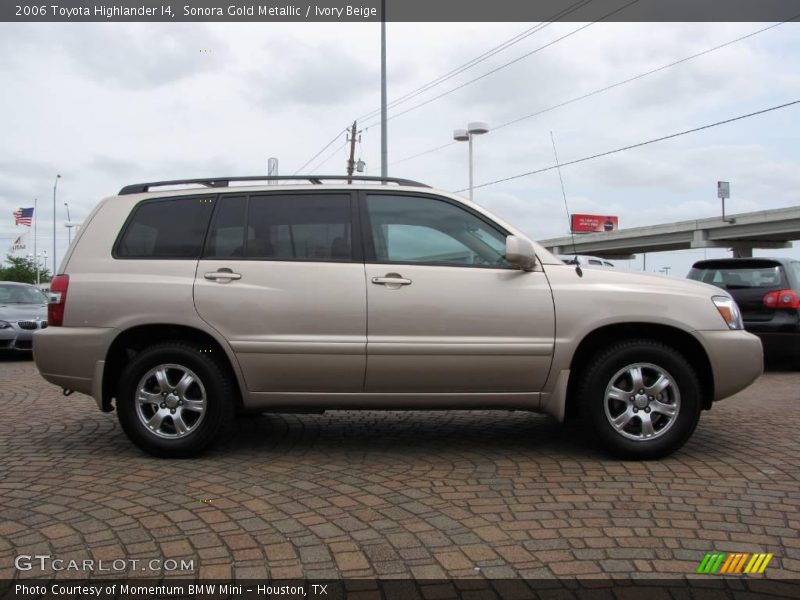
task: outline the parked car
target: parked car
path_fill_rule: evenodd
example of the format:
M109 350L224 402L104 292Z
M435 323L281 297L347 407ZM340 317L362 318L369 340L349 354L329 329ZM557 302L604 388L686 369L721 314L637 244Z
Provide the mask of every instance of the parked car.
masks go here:
M22 283L0 281L0 352L30 352L32 348L33 332L47 327L47 297L35 286Z
M613 263L606 259L594 256L582 255L559 255L559 257L564 263L584 267L609 268L616 268Z
M800 370L800 260L787 258L730 258L699 261L694 264L688 275L690 279L714 285L730 293L742 311L745 329L758 336L762 341L766 358L773 360L790 360Z
M51 286L50 327L35 334L34 360L45 379L66 389L92 395L102 411L116 410L124 432L142 449L159 456L189 456L205 448L227 427L236 411L302 411L332 409L515 409L547 413L559 421L581 418L609 450L634 459L664 456L680 447L693 432L703 409L751 384L763 372L760 340L744 331L736 304L726 291L697 282L567 265L510 225L463 198L404 179L310 177L267 180L263 177L173 181L131 185L97 205L74 240Z

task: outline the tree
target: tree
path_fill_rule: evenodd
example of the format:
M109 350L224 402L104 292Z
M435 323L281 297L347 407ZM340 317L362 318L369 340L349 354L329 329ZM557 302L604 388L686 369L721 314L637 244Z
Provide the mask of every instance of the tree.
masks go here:
M34 284L36 283L36 266L33 258L21 257L15 257L11 255L7 255L6 260L10 265L6 267L0 267L0 281L11 281ZM39 278L41 282L49 282L51 278L49 270L39 269Z

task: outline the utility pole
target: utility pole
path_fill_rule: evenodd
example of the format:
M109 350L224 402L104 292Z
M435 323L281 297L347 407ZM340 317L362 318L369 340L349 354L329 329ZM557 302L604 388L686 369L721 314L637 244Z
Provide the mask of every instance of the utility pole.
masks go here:
M352 125L349 142L350 142L350 152L348 161L347 166L347 173L348 177L352 177L355 167L354 152L355 154L355 146L358 133L357 130L357 123L355 120ZM352 183L351 178L348 183Z

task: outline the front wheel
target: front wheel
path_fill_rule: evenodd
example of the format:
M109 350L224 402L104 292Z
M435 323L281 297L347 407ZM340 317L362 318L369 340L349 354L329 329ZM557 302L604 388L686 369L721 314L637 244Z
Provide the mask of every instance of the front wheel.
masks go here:
M198 454L209 445L232 422L235 406L235 391L229 375L217 359L195 347L181 342L172 342L154 346L141 352L125 367L120 380L117 396L117 411L120 424L130 439L144 451L159 457L186 457Z
M698 423L702 404L702 389L695 371L682 354L673 348L652 340L643 339L620 342L600 352L580 376L578 391L581 415L605 447L617 456L633 459L650 459L663 457L677 450L688 440Z

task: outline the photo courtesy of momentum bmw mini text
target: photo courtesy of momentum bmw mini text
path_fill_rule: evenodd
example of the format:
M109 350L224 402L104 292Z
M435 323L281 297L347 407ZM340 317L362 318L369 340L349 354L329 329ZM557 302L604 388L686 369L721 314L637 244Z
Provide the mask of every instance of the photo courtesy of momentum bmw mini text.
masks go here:
M174 599L490 600L668 598L751 600L800 599L800 178L800 6L796 0L436 0L301 1L19 0L0 4L0 108L4 115L0 163L0 600L67 598Z

